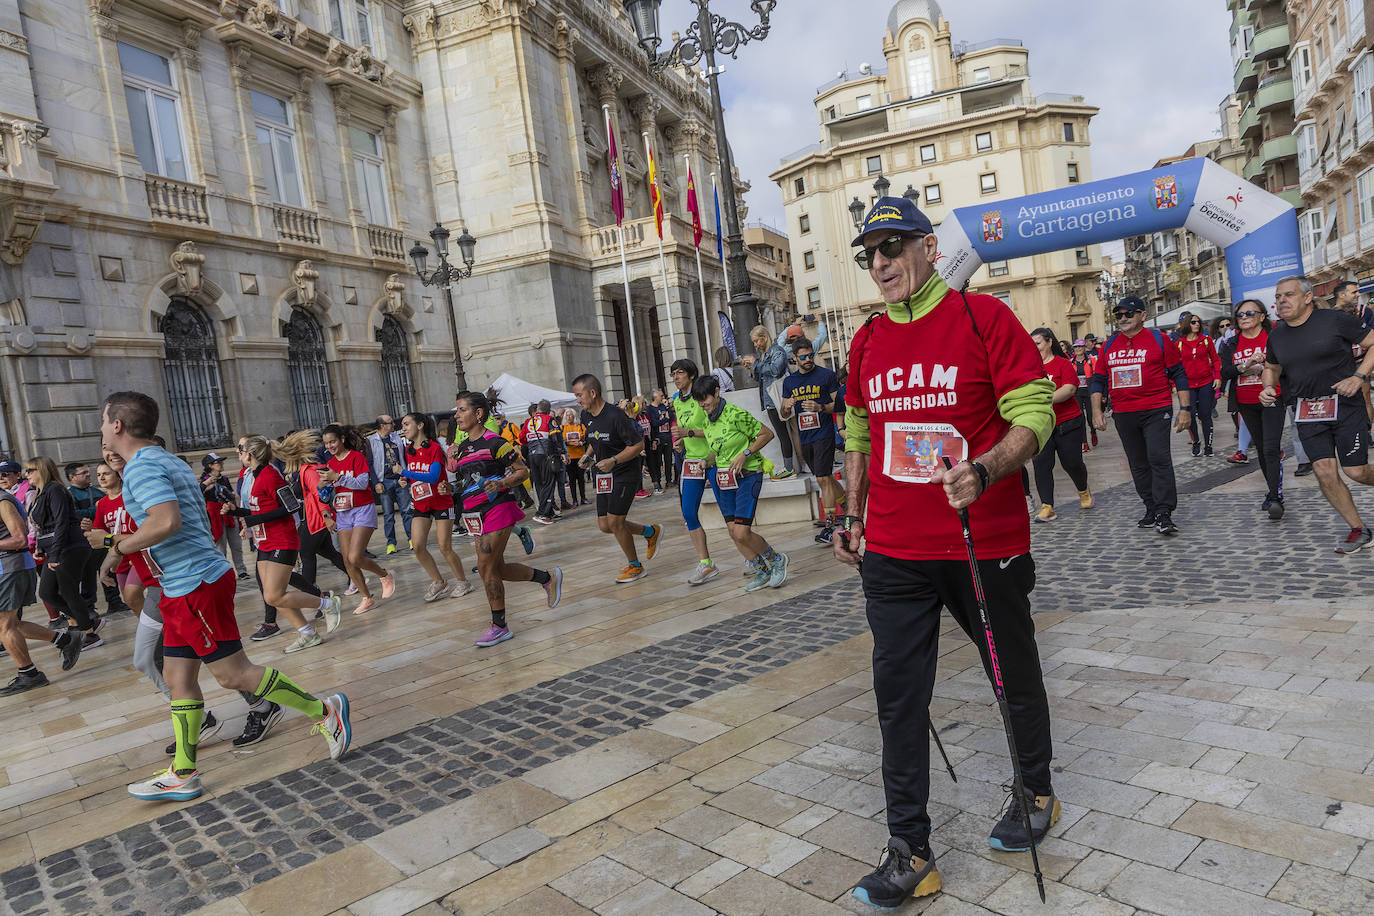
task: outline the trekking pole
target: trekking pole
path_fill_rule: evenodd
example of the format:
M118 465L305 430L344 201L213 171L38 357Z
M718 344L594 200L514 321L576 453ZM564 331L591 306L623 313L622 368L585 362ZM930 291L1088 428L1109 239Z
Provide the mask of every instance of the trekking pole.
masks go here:
M943 746L933 722L930 722L930 733L943 760L947 770L953 782L957 783L957 777Z
M928 720L929 730L941 757L952 780L957 783L957 777L943 746L940 738L933 722ZM849 542L849 534L847 530L840 530L836 533L848 547ZM860 569L862 566L862 560L860 559Z
M958 510L981 623L983 627L993 680L993 684L1007 739L1013 772L1013 789L1022 805L1023 819L1029 842L1035 878L1042 903L1046 901L1043 876L1038 859L1030 813L1034 800L1026 795L1010 714L988 611L970 527L969 511L965 508ZM948 471L954 465L947 456L942 459Z

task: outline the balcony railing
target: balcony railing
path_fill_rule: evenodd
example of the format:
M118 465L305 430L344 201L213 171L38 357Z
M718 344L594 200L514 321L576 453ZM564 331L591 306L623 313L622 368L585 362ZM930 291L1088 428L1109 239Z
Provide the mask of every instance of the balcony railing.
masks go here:
M320 245L320 239L317 216L314 212L278 203L272 203L273 223L280 239L311 245Z
M205 186L159 176L147 175L145 181L148 204L153 218L195 225L209 226L209 219Z
M404 261L406 257L403 235L400 231L392 228L369 224L368 229L368 234L370 246L373 257Z
M623 225L626 253L628 257L657 250L658 241L653 216L625 221ZM679 244L692 245L693 235L690 222L672 214L665 214L663 242L666 248ZM613 224L596 230L593 248L594 258L619 254L619 242L617 229ZM710 251L713 258L715 249L715 236L704 226L701 245L703 252Z

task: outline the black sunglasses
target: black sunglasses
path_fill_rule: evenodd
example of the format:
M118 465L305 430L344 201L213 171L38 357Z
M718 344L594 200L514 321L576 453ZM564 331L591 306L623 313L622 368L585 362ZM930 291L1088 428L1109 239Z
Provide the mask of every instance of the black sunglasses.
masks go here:
M854 256L855 263L862 269L871 270L874 252L880 252L885 258L894 259L900 255L906 242L909 238L901 235L893 234L874 247L866 247ZM923 238L924 233L910 238L915 239Z
M1256 310L1247 310L1245 311L1237 312L1237 318L1250 317L1256 317L1261 315L1262 313ZM1228 327L1229 325L1223 325Z
M1116 310L1112 312L1114 319L1120 320L1133 314L1138 310Z

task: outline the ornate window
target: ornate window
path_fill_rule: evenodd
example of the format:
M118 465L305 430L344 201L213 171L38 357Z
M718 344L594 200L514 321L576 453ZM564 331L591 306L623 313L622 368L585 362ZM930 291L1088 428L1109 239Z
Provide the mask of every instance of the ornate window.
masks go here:
M250 93L254 115L260 165L271 200L295 207L304 207L304 192L299 160L294 120L289 105L280 98L253 90Z
M178 93L175 89L171 66L167 59L129 44L118 42L118 51L136 153L145 172L184 181L188 179L187 160L182 132Z
M349 130L353 155L353 161L357 183L358 198L367 221L373 225L391 226L386 190L385 165L381 135L351 125Z
M333 421L334 411L322 331L317 320L309 313L299 308L295 308L283 331L289 345L287 357L295 421L297 428L320 428Z
M200 309L184 298L176 297L159 323L165 346L164 375L170 407L175 450L182 451L227 446L231 440L224 404L222 380L212 324Z
M381 343L381 364L386 408L394 417L400 417L416 408L410 369L410 361L405 332L399 323L393 317L384 317L381 328L376 331L376 340Z

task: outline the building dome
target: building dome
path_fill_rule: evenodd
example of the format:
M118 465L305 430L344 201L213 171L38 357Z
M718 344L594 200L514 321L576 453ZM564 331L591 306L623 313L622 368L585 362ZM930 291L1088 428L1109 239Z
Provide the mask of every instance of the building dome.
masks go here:
M939 4L934 0L897 0L890 12L887 23L887 30L895 36L903 24L912 19L921 19L928 20L933 24L937 24L942 14Z

